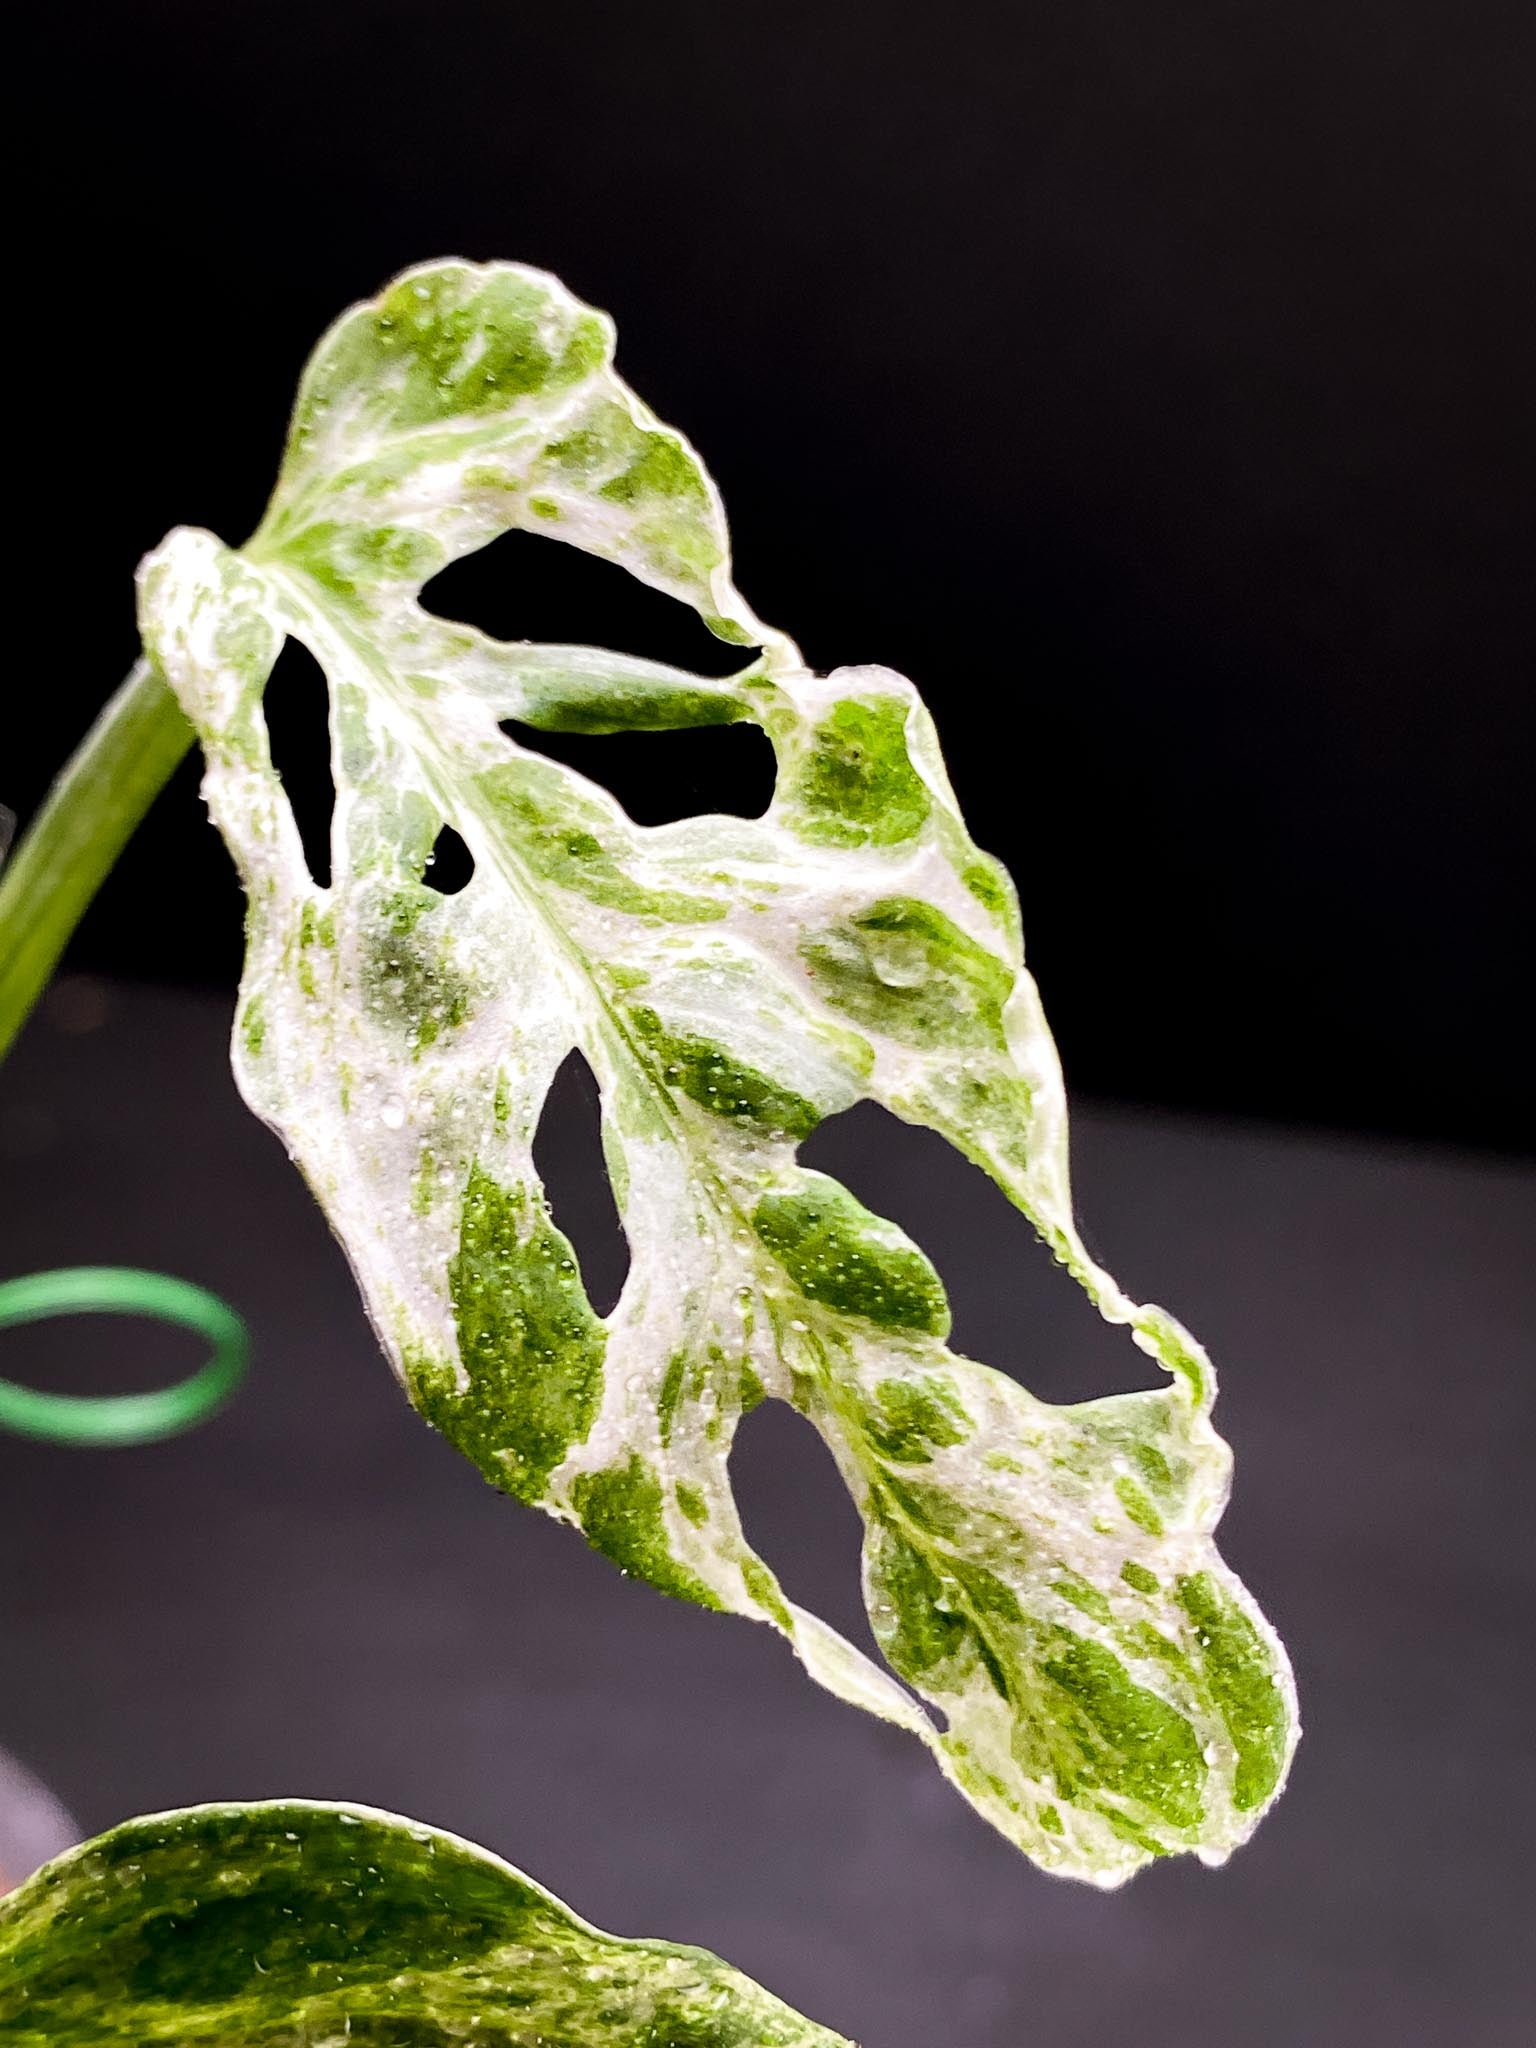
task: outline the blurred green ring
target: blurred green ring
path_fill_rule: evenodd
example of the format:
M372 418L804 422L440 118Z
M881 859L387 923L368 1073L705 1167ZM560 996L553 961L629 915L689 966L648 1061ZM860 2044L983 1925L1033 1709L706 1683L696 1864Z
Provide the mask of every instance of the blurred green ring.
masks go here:
M65 1315L100 1313L140 1316L196 1331L210 1341L214 1355L191 1377L157 1391L109 1396L88 1396L47 1392L0 1378L0 1429L38 1440L78 1445L121 1446L154 1442L195 1426L224 1404L243 1375L249 1356L249 1334L245 1323L226 1303L206 1289L174 1277L126 1267L76 1267L35 1274L0 1283L0 1330Z

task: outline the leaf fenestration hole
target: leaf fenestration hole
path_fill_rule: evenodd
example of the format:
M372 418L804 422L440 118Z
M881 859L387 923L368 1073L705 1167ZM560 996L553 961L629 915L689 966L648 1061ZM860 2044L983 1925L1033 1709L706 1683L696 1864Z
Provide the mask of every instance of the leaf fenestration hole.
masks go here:
M445 823L438 834L424 872L423 880L427 886L446 896L456 895L465 887L474 874L475 862L467 845L454 828Z
M772 799L777 763L771 741L760 727L747 722L670 731L621 732L603 735L542 732L513 721L504 721L501 729L519 745L565 765L606 789L635 823L655 827L709 812L748 818L762 817Z
M309 873L317 886L328 887L331 881L331 823L335 800L329 727L329 691L324 672L312 654L299 641L288 637L280 651L266 688L263 703L272 761L282 781L296 823Z
M592 1069L579 1051L572 1051L559 1068L543 1105L533 1144L534 1159L554 1222L571 1243L589 1301L597 1314L607 1317L619 1299L630 1266L630 1250L610 1184L602 1151L600 1090Z
M814 1425L786 1403L769 1399L739 1420L728 1463L732 1486L746 1538L775 1572L787 1597L813 1611L881 1664L863 1597L860 1565L864 1524L832 1455Z
M502 534L486 546L446 566L426 583L419 598L424 608L439 617L475 627L493 637L612 648L709 676L733 674L751 658L751 650L723 641L710 632L690 606L640 581L620 566L548 536L518 529Z
M904 1122L871 1101L829 1117L800 1148L800 1160L841 1180L867 1207L897 1223L926 1253L944 1280L953 1315L952 1350L1007 1372L1040 1399L1061 1404L1167 1384L1167 1375L1134 1345L1127 1330L1108 1325L1016 1208L982 1170L937 1133Z

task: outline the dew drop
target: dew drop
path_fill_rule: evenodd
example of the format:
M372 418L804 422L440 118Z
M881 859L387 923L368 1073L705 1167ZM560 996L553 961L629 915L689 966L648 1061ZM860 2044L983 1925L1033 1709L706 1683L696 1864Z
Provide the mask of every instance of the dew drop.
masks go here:
M389 1096L382 1104L379 1111L379 1120L385 1127L393 1130L401 1128L405 1122L406 1110L404 1101L396 1096Z
M895 988L912 988L921 985L928 978L928 964L922 947L910 941L903 942L900 935L894 934L872 952L871 963L879 980L886 985Z

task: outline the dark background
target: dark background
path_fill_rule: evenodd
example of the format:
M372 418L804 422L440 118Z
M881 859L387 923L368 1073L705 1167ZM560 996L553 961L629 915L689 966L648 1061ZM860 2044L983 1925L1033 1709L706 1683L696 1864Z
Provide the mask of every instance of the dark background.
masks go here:
M298 1796L367 1801L469 1835L528 1870L602 1927L704 1944L868 2048L1530 2048L1530 1847L1536 1812L1536 1491L1533 1487L1536 1179L1523 1162L1173 1116L1078 1108L1073 1146L1083 1223L1129 1289L1165 1301L1206 1339L1224 1375L1217 1419L1237 1458L1221 1547L1282 1632L1296 1665L1305 1731L1288 1788L1248 1845L1218 1872L1172 1857L1110 1895L1035 1870L950 1789L916 1741L821 1692L770 1630L672 1601L621 1576L574 1533L502 1496L407 1407L364 1321L343 1255L281 1148L238 1102L228 1069L229 1000L71 981L52 992L0 1073L0 1246L15 1271L96 1258L195 1276L242 1308L254 1330L251 1376L227 1409L189 1437L97 1455L0 1437L0 1735L88 1830L195 1800ZM947 1281L958 1346L1061 1402L1148 1381L1148 1362L1098 1320L995 1188L952 1149L864 1104L821 1127L806 1152L922 1240ZM869 1646L857 1579L858 1519L829 1457L802 1418L771 1401L745 1419L730 1464L747 1531L791 1594ZM192 1338L104 1318L4 1332L0 1371L39 1383L116 1388L162 1384L199 1355ZM605 1230L592 1124L568 1098L543 1129L542 1167L590 1284Z
M540 263L619 318L622 370L705 451L732 512L742 586L821 665L880 659L913 675L933 707L977 838L1009 859L1071 1081L1097 1095L1508 1146L1531 1108L1528 1008L1515 995L1529 932L1532 650L1521 505L1529 486L1531 10L1516 0L916 6L695 4L519 8L505 0L147 1L36 10L20 96L43 117L9 209L25 533L13 566L12 706L0 794L24 814L133 653L130 574L138 555L181 521L241 539L260 515L301 359L332 315L406 263L449 252ZM230 987L239 965L234 881L196 806L190 763L155 812L79 938L77 965ZM701 630L606 570L524 537L455 576L439 601L499 631L620 643L685 661L709 656ZM668 740L646 740L640 782L685 809L710 765Z
M912 674L933 706L976 837L1008 857L1075 1093L1074 1162L1085 1231L1129 1288L1182 1314L1218 1359L1238 1481L1221 1542L1293 1650L1307 1731L1286 1797L1225 1871L1177 1858L1110 1897L1035 1872L949 1790L915 1744L815 1689L769 1633L665 1601L491 1489L408 1411L365 1326L343 1255L280 1148L237 1103L225 1049L239 950L239 895L185 770L153 813L0 1077L0 1269L118 1260L188 1275L228 1296L253 1325L252 1377L208 1428L162 1446L95 1456L0 1437L0 1735L89 1829L192 1799L294 1795L367 1799L484 1840L612 1928L706 1943L868 2047L1523 2048L1529 2037L1532 1632L1532 1179L1523 1162L1468 1153L1521 1142L1533 1033L1516 982L1530 936L1532 651L1526 579L1533 77L1527 0L1083 0L926 8L682 0L533 10L506 0L145 0L31 11L17 99L42 117L9 211L22 540L13 544L11 681L0 795L25 813L132 655L132 565L175 522L242 538L260 515L301 360L336 311L408 262L451 252L541 263L619 318L622 370L704 450L732 510L743 589L822 666L881 659ZM958 1344L1060 1402L1145 1382L1146 1362L1100 1325L980 1171L866 1104L818 1131L806 1154L925 1242L951 1291ZM680 609L549 542L518 536L444 578L433 601L507 634L592 639L701 664L722 654ZM861 1637L854 1511L802 1424L768 1403L732 1454L747 1529L795 1595ZM189 1339L112 1320L5 1333L0 1371L55 1386L153 1386L194 1360ZM762 790L737 730L589 743L595 770L650 815ZM564 1091L541 1131L541 1165L590 1281L604 1252L594 1104ZM290 664L272 690L281 751L311 823L324 811L313 676Z

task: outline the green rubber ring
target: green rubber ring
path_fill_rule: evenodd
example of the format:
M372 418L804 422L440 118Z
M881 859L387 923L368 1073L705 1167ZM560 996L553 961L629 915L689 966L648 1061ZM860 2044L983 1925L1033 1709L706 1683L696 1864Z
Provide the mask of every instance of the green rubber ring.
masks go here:
M249 1333L243 1320L217 1296L195 1284L169 1276L127 1267L77 1267L29 1275L0 1284L0 1330L66 1315L101 1313L141 1316L197 1331L214 1346L210 1360L188 1379L156 1391L110 1396L84 1396L35 1390L0 1377L0 1429L38 1440L74 1445L123 1446L154 1442L196 1426L224 1404L245 1372L249 1354Z

